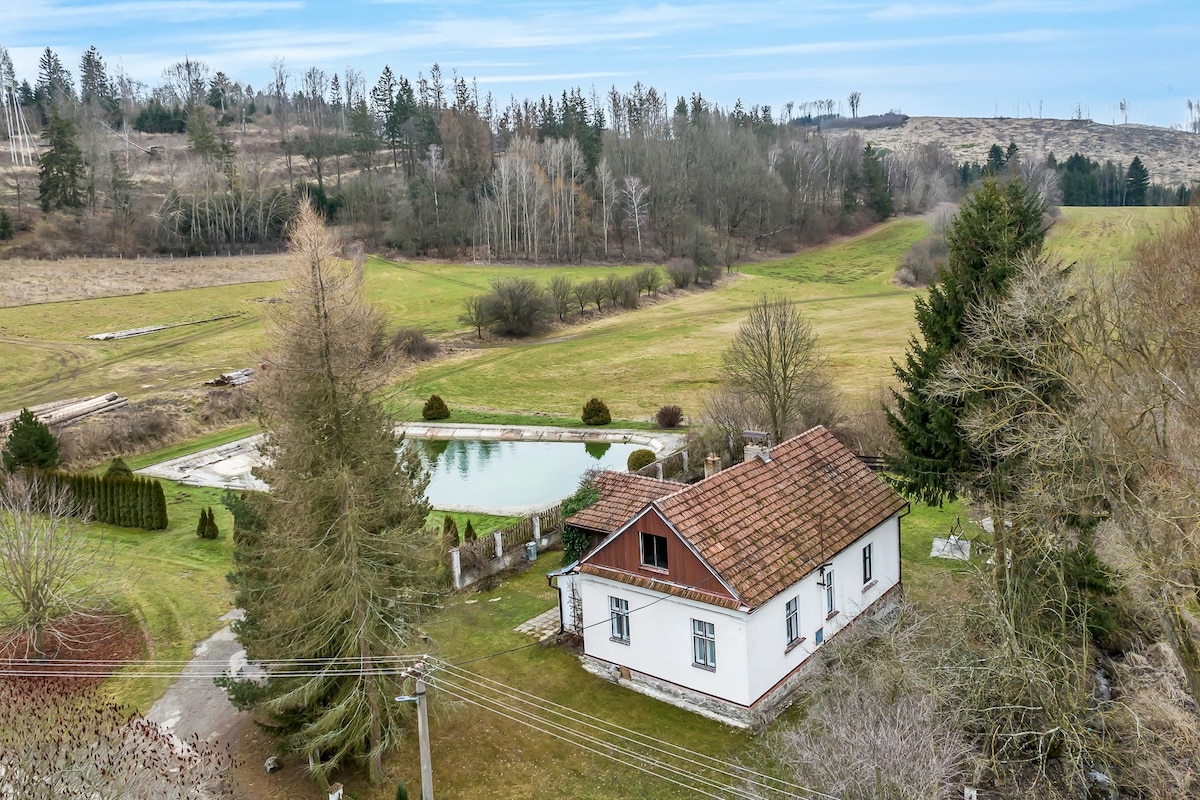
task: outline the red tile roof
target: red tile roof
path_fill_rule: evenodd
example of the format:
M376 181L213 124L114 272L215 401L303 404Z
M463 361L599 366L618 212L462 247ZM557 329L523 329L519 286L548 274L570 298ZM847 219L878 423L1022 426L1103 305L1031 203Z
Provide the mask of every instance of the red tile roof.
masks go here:
M768 463L755 456L654 502L671 524L739 595L745 605L756 607L778 594L907 505L905 501L824 428L819 426L770 448Z
M685 487L682 483L666 480L660 480L629 473L606 471L597 476L594 484L600 493L600 498L595 504L570 516L565 522L576 527L608 534L618 529L627 522L639 511L652 501L664 497Z

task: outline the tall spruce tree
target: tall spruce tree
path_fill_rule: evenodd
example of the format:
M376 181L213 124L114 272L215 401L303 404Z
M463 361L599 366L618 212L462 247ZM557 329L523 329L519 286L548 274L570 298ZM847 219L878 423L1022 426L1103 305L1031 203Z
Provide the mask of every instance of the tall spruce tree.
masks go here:
M77 142L78 132L74 123L68 118L60 114L56 107L51 107L48 125L42 134L47 149L40 159L38 188L40 205L44 213L63 208L80 208L83 204L84 159Z
M1126 184L1125 205L1140 206L1145 205L1147 192L1150 184L1150 176L1149 171L1139 157L1135 156L1130 162L1127 173Z
M977 458L960 429L959 420L966 407L966 400L936 397L929 388L943 364L964 342L966 321L974 306L1004 297L1009 276L1023 257L1038 255L1044 240L1043 205L1037 193L1027 184L1016 179L1004 183L988 178L962 205L947 234L949 256L939 284L932 286L927 296L915 299L915 314L920 336L912 337L903 365L892 362L901 387L893 392L897 407L886 414L898 444L898 452L888 459L898 489L908 497L933 505L958 496L958 476L971 471Z
M428 477L415 451L404 450L398 460L394 427L372 392L382 381L387 350L383 317L362 300L360 275L339 257L341 246L311 207L302 208L291 231L293 282L272 317L272 365L260 389L265 431L263 476L271 492L253 501L266 526L259 532L241 532L235 538L235 585L247 618L235 628L251 659L310 659L329 664L308 674L271 677L257 701L260 710L272 716L287 736L286 745L308 758L310 770L319 781L350 760L367 764L372 781L382 780L382 755L398 741L401 706L393 700L399 690L393 658L414 645L417 623L432 596L439 549L436 535L424 532L429 507L424 495ZM335 664L354 661L352 675Z
M5 443L2 454L4 469L10 473L24 467L38 469L52 469L60 463L59 442L45 423L41 421L27 408L23 408L12 425Z

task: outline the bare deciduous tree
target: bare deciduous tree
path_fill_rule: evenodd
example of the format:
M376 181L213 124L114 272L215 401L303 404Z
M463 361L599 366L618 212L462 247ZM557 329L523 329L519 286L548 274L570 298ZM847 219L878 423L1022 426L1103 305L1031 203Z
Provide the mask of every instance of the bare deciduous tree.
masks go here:
M30 472L8 475L0 486L0 623L14 635L26 637L26 648L39 656L44 654L49 633L61 647L73 644L59 624L74 615L96 613L103 602L111 552L99 541L82 533L81 513L67 490Z
M774 442L781 442L800 428L816 424L832 424L827 407L821 414L814 413L827 403L832 390L825 370L827 359L820 350L818 337L797 306L785 299L764 296L756 302L722 357L722 377L728 388L752 398L759 408Z
M626 175L624 179L624 186L623 193L628 223L634 229L638 245L639 256L641 254L643 242L643 231L647 222L647 196L650 188L642 182L640 178L634 175Z

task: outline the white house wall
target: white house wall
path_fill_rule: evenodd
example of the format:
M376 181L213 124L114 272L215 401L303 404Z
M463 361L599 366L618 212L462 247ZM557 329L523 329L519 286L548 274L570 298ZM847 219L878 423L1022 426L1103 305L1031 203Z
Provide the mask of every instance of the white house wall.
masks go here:
M751 704L746 613L660 593L593 575L579 575L583 609L585 655L627 667L634 671L744 706ZM712 671L693 665L692 619L713 623L716 652L716 669ZM611 640L609 596L628 599L630 631L629 645Z
M899 519L893 516L833 557L836 616L827 619L825 592L816 571L748 614L747 635L750 656L749 689L750 702L755 702L801 664L817 649L816 632L820 628L826 641L897 584L900 578ZM799 623L802 642L787 650L786 603L794 597L798 598ZM873 581L864 587L862 580L862 550L869 542L872 546Z

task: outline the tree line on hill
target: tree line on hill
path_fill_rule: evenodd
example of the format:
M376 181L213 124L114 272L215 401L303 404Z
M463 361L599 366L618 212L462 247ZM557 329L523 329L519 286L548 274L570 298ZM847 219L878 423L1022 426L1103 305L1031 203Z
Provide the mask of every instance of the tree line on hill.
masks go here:
M642 84L601 96L574 88L556 97L516 100L503 107L459 74L444 77L439 65L411 80L386 68L372 86L356 69L333 75L314 67L300 72L277 60L270 85L255 90L188 58L163 70L162 84L151 88L110 70L94 47L83 55L78 89L58 56L47 47L35 82L18 84L21 106L45 145L37 186L17 184L17 218L27 227L25 208L35 195L44 212L62 212L44 234L85 239L92 249L197 251L279 242L301 196L308 195L324 215L373 247L388 246L408 254L553 261L682 257L704 240L726 264L752 250L788 250L892 215L920 211L954 194L954 160L938 146L917 146L893 153L874 150L856 132L827 136L788 106L778 113L767 106L721 108L698 94L674 99ZM186 134L187 148L143 148L125 137L129 129ZM270 132L271 146L249 146L239 137L251 127ZM11 59L0 49L0 70L12 73Z
M1047 154L1041 170L1056 177L1057 191L1050 199L1057 204L1067 206L1185 206L1191 203L1192 190L1186 183L1173 187L1152 183L1151 172L1136 154L1127 164L1106 160L1103 165L1076 151L1065 161L1059 162L1053 153ZM958 165L959 178L964 185L972 185L987 177L1001 176L1010 173L1021 155L1017 145L1011 142L1006 149L993 143L984 163L964 162Z

